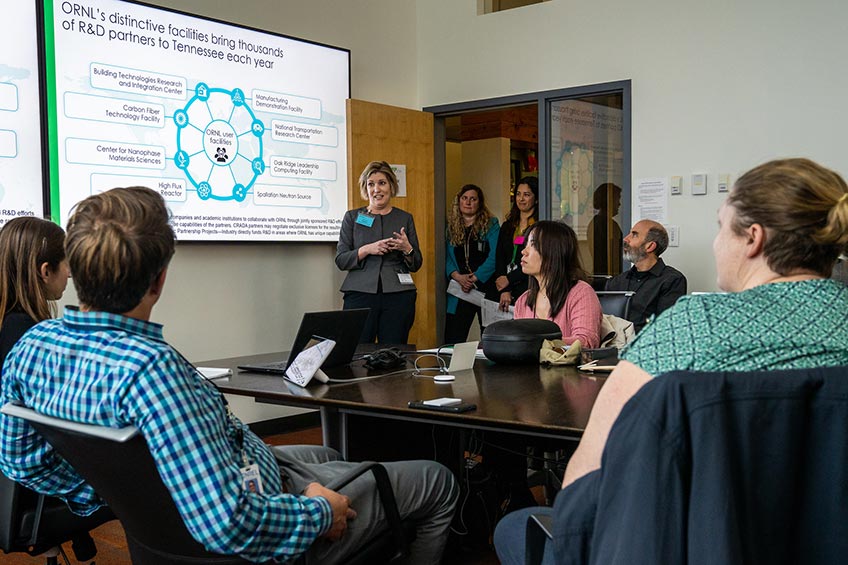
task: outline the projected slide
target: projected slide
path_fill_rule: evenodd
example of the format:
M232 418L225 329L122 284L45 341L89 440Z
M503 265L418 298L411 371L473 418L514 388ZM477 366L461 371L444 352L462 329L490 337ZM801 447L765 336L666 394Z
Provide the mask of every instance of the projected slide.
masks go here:
M51 160L52 177L51 202L54 215L64 224L72 206L87 195L118 186L144 185L161 192L173 213L173 224L180 240L221 241L335 241L347 203L345 101L349 94L349 52L142 5L109 0L45 1L47 33L54 38L55 50L48 55L48 83L55 92L55 111L50 114L56 148Z
M43 216L42 163L41 158L38 79L35 2L6 2L3 7L3 16L0 20L0 225L17 216L32 215Z

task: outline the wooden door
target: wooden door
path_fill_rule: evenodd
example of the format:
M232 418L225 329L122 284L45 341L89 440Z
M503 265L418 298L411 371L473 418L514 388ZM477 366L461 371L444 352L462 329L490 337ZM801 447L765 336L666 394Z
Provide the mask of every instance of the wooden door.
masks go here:
M436 347L436 239L434 181L434 147L433 114L409 109L350 99L347 103L348 166L349 188L349 209L365 204L359 193L358 179L361 172L368 163L375 160L383 160L394 165L406 165L407 197L394 197L391 203L413 215L424 264L413 276L417 290L415 322L410 333L409 342L416 344L418 348Z

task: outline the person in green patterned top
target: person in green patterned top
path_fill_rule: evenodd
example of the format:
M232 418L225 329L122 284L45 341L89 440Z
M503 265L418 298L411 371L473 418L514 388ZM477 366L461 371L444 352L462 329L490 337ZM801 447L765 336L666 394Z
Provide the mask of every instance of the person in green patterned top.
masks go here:
M838 174L807 159L786 159L764 163L741 176L718 213L719 231L712 245L718 272L718 286L727 293L683 297L639 333L621 354L622 359L599 394L582 439L567 467L562 487L600 467L602 452L610 429L624 404L651 378L673 370L711 371L722 370L746 371L848 365L848 287L828 278L839 255L848 249L848 186Z

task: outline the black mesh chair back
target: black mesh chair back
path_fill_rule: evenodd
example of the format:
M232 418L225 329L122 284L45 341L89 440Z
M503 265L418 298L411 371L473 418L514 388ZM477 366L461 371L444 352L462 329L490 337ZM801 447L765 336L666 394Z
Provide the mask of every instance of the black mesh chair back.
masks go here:
M628 319L630 303L635 292L631 291L596 291L603 313L619 317L619 318Z
M104 508L89 516L79 516L71 512L64 502L56 498L40 495L0 474L0 548L5 553L25 553L36 556L69 541L75 541L74 549L78 560L87 560L93 557L96 551L88 532L102 524L115 518L110 509ZM46 557L47 563L55 563L57 559L53 555Z
M604 274L594 274L590 276L590 283L595 291L605 291L606 283L612 278L612 275Z

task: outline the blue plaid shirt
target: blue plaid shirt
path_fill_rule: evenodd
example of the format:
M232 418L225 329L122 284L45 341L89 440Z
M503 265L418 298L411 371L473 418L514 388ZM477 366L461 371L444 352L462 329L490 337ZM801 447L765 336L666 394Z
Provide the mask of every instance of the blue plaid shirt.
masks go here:
M333 515L328 501L321 497L310 498L283 493L278 464L267 446L243 424L228 414L221 394L164 342L161 325L118 315L65 308L64 319L43 321L22 337L8 357L2 371L2 403L16 402L48 415L74 421L114 427L133 425L140 429L147 442L161 476L192 536L213 552L241 555L253 561L286 560L307 550L315 538L329 529ZM94 491L28 424L17 418L0 415L0 469L9 477L37 491L64 499L75 512L88 515L104 504ZM236 437L237 428L243 429L245 455L259 466L265 493L246 492L242 487L240 469L242 461Z

